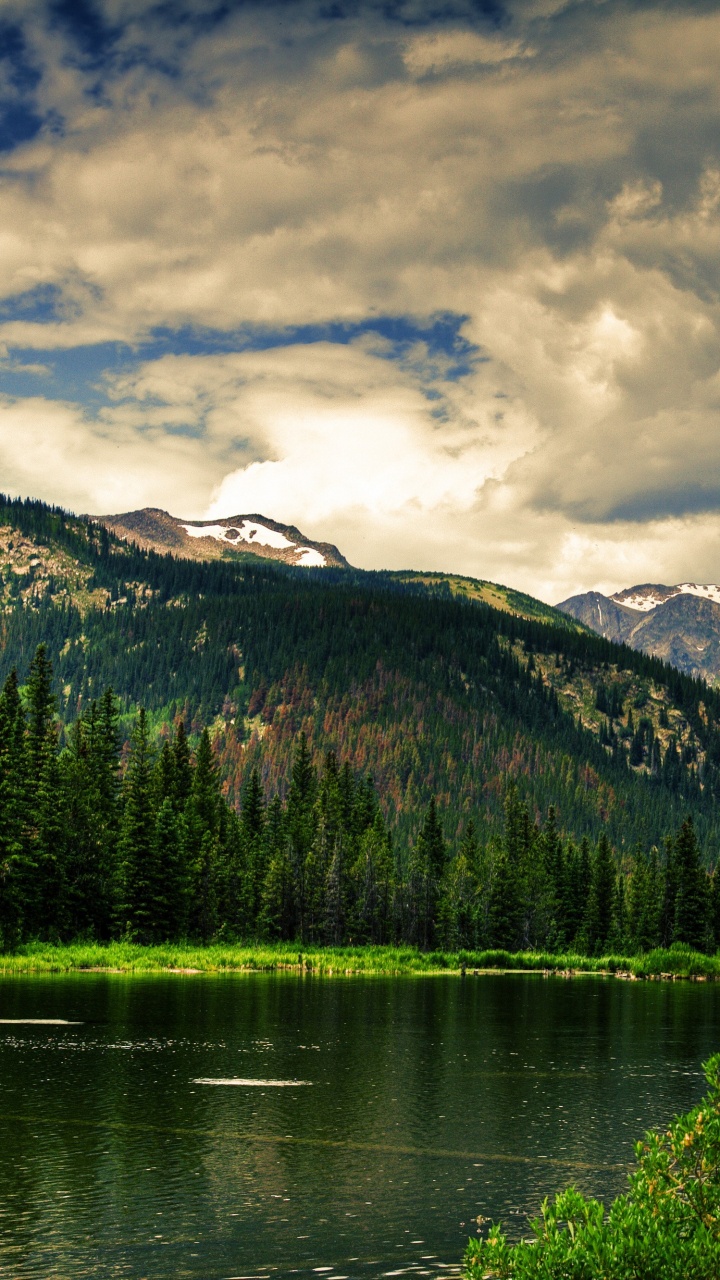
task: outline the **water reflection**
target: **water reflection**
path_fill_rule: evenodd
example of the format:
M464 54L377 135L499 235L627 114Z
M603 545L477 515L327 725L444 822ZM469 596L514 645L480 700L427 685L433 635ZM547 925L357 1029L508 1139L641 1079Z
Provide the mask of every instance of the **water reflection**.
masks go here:
M523 1225L542 1197L570 1181L606 1198L622 1190L637 1135L692 1103L703 1089L699 1063L720 1045L720 990L712 986L636 984L590 978L570 982L533 976L396 980L372 979L329 980L267 975L156 978L95 975L8 979L0 983L0 1018L20 1021L0 1026L0 1246L2 1261L12 1276L96 1275L164 1277L323 1276L434 1275L455 1271L477 1214ZM208 1088L208 1081L252 1081L252 1085ZM65 1019L69 1025L31 1024L26 1019Z

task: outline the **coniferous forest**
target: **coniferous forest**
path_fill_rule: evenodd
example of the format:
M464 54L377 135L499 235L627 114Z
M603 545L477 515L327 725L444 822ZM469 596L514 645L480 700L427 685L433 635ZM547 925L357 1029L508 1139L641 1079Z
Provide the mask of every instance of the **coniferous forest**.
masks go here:
M718 941L717 851L720 846L720 693L646 655L612 644L562 618L555 624L453 597L447 588L383 574L174 559L120 542L102 526L37 502L0 499L0 925L5 949L29 939L296 939L313 943L409 941L420 946L642 950L677 941L712 950Z
M123 753L117 699L108 689L67 727L61 749L51 666L44 645L39 645L22 692L14 669L7 677L0 698L0 924L5 950L31 938L53 941L124 938L150 943L186 938L205 943L219 939L295 939L307 944L410 943L425 949L523 948L601 954L611 950L639 952L680 942L708 952L720 945L720 876L703 868L692 819L667 834L660 850L638 848L620 862L603 832L596 841L562 838L552 806L541 824L534 821L512 785L505 796L503 832L489 836L470 818L447 840L433 797L412 840L391 833L371 775L357 775L328 750L318 770L304 734L297 738L287 795L266 795L256 767L247 777L238 811L224 796L216 754L206 727L192 752L182 718L161 744L152 741L147 713L140 709Z

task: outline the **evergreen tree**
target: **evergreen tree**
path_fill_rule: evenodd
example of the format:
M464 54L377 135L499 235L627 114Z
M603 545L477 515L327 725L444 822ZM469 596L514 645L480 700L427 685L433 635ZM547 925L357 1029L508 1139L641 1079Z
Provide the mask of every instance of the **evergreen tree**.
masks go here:
M287 830L294 888L294 904L298 933L301 938L305 936L306 895L305 876L306 862L316 836L316 821L315 802L317 791L317 777L305 733L300 733L298 740L292 770L292 776L287 805Z
M606 835L601 833L592 863L592 873L584 926L588 946L591 954L601 954L606 947L612 933L615 901L615 867L611 848Z
M53 941L66 941L82 932L71 911L69 878L72 874L72 854L82 833L69 823L69 815L63 802L65 798L58 756L48 755L40 780L36 801L37 821L34 856L35 882L32 897L32 916L25 922L29 932Z
M184 817L177 812L172 795L166 795L162 800L156 814L153 837L153 861L156 871L155 916L153 922L153 934L156 941L167 941L185 936L188 925L188 879L186 859L186 833Z
M477 866L478 849L474 823L469 820L455 858L448 865L438 912L438 925L439 941L443 947L450 950L474 948L477 940L477 897L478 893Z
M436 809L435 799L431 798L420 832L411 853L408 892L408 907L413 939L421 948L428 949L435 944L435 922L446 858L446 848Z
M524 910L518 872L511 860L507 849L501 849L494 861L493 872L490 888L488 907L487 940L489 946L496 949L518 950L523 944Z
M174 764L174 799L177 810L183 812L191 794L193 783L193 773L191 761L191 753L183 720L179 718L176 722L174 739L172 749Z
M26 723L18 686L17 674L14 668L7 677L0 698L0 942L5 950L13 949L24 935L31 888L33 865L30 853L30 834L28 828L29 786L29 763L25 739Z
M37 787L48 759L54 753L57 741L57 730L55 718L55 697L52 691L52 665L47 656L47 646L42 642L38 647L30 667L30 672L26 690L28 729L28 744L30 776Z
M120 921L126 932L139 941L153 941L155 934L155 920L162 891L155 838L155 814L153 810L153 754L150 742L146 712L141 708L132 732L130 757L125 778L124 804L119 843L120 873Z
M661 902L661 889L658 864L657 849L652 849L649 859L639 846L633 856L628 899L628 917L629 947L635 952L646 952L659 944Z
M252 930L261 910L261 895L267 872L268 862L265 829L266 822L265 799L258 769L254 766L242 796L241 821L241 835L246 872L246 883L242 888L242 899L241 914L246 930Z
M218 929L218 908L217 889L218 867L218 846L217 837L208 829L203 832L196 871L191 913L191 930L205 946L213 939Z
M268 867L261 897L261 907L258 924L261 935L270 939L288 940L293 937L295 919L292 866L285 817L280 799L276 795L269 805L267 827Z
M677 889L673 935L673 941L687 944L699 950L705 950L709 944L709 906L706 875L701 866L697 840L692 819L688 817L682 824L675 842L675 856L677 872Z
M355 871L357 890L356 929L358 941L381 945L389 942L392 935L392 911L394 884L392 851L381 812L377 809L371 826L367 826L361 836L359 854Z

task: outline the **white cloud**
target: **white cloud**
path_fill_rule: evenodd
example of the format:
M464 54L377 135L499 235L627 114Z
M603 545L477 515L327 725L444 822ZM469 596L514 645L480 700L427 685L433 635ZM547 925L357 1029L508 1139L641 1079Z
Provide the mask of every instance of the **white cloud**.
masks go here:
M246 7L192 40L187 26L163 31L139 0L106 0L107 18L127 24L99 93L91 92L98 73L70 56L61 28L44 23L42 4L8 6L26 26L32 55L43 69L38 105L65 122L5 157L0 178L0 297L52 283L64 292L60 319L48 324L16 319L0 323L11 369L14 347L44 352L114 339L133 344L157 327L273 328L453 312L488 359L455 381L423 347L392 361L377 342L297 344L260 353L166 357L114 381L112 406L99 414L46 398L0 404L0 451L6 486L95 510L151 503L190 517L256 509L337 542L356 563L445 566L508 581L553 598L583 585L623 586L629 578L718 578L717 549L720 381L720 92L716 73L720 13L707 9L518 1L501 33L462 20L412 34L368 5L342 23L320 22L307 5L275 15ZM14 368L49 364L23 353Z

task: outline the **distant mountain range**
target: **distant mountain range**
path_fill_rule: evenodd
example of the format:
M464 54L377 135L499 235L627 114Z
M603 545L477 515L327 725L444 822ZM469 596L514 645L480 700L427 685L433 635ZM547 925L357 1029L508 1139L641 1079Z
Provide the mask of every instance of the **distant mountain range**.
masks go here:
M258 514L233 516L212 521L184 521L161 509L145 508L140 510L114 515L105 515L92 517L121 539L132 542L141 548L197 560L258 558L279 561L289 565L314 568L349 567L348 562L334 545L306 538L296 527L282 524Z
M661 659L684 674L716 683L720 678L720 585L687 582L670 586L654 583L633 586L609 596L593 591L573 596L554 607L510 588L458 574L437 572L395 571L383 573L384 579L481 604L519 617L551 625L586 628L609 640ZM221 561L243 563L274 561L294 568L352 568L335 544L311 540L295 527L259 514L236 515L209 521L185 520L155 507L123 513L89 517L122 543L196 562ZM36 591L40 580L58 575L57 557L30 545L24 548L18 543L8 554L13 560L12 578L24 571L25 560L32 569L35 585L20 594Z
M715 682L720 676L720 586L683 583L678 585L644 584L628 588L609 597L597 592L589 592L571 597L555 607L610 640L627 644L631 648L659 657L684 673Z

